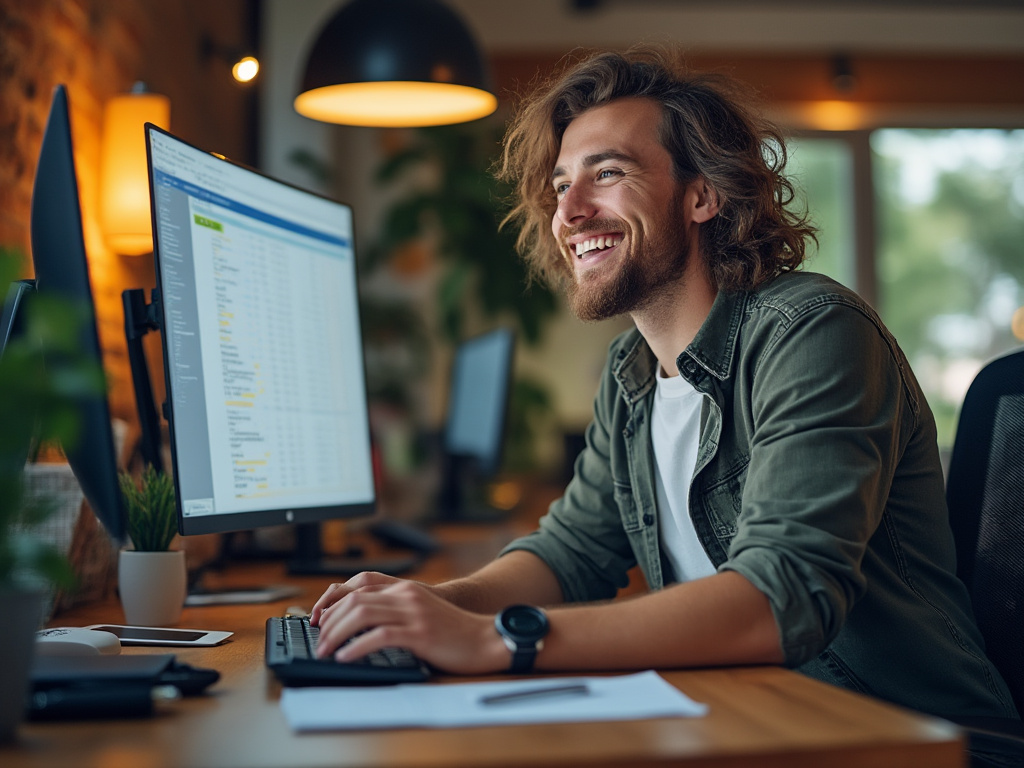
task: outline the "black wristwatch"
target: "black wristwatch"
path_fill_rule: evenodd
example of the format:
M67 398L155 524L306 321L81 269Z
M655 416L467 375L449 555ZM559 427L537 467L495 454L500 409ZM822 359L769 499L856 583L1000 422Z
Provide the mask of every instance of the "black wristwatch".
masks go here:
M495 616L495 625L505 644L512 652L512 661L509 672L524 673L532 670L537 653L543 648L543 638L548 634L550 626L546 615L541 609L526 605L511 605Z

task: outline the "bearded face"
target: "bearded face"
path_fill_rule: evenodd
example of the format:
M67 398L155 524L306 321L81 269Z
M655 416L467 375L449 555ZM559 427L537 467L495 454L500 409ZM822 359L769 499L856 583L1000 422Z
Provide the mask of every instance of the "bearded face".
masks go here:
M551 178L557 202L551 228L569 269L568 298L573 311L583 320L597 320L642 309L665 292L678 286L690 255L682 214L685 189L674 177L672 158L659 139L661 108L649 99L618 100L589 110L573 120L565 130Z
M571 309L578 318L586 322L597 321L640 310L667 290L679 288L689 257L689 248L674 220L681 196L678 189L653 219L659 226L656 232L649 234L622 221L596 219L563 231L562 253L571 262L603 256L602 263L580 272L572 266L571 278L567 285L567 298ZM610 259L610 250L620 251Z

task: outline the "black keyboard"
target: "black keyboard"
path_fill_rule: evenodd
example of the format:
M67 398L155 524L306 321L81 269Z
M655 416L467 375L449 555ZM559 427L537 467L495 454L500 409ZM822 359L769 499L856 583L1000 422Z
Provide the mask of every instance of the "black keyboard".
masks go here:
M320 628L310 625L308 617L302 616L269 617L266 624L266 664L285 686L339 685L367 685L421 682L431 677L427 665L407 650L398 648L385 648L352 662L338 662L331 659L319 659L314 656Z

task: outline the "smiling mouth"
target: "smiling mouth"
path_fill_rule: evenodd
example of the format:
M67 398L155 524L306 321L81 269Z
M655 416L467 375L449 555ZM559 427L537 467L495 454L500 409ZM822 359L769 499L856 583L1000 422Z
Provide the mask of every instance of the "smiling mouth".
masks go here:
M577 259L582 259L587 256L616 246L620 244L622 240L622 236L617 234L594 237L579 242L572 246L575 252Z

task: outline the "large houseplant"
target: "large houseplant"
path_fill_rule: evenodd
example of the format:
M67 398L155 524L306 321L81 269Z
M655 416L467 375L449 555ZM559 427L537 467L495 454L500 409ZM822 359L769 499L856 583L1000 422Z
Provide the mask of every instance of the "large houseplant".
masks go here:
M81 309L49 297L30 294L18 314L19 322L0 356L0 615L5 616L0 641L0 742L11 740L22 714L24 694L36 630L42 622L42 608L48 588L72 586L73 573L65 558L37 534L38 527L55 508L50 500L27 493L24 480L24 464L36 445L50 441L68 445L78 438L76 399L103 389L103 373L80 354L77 335L85 316ZM0 248L0 292L5 296L24 262L17 252Z

